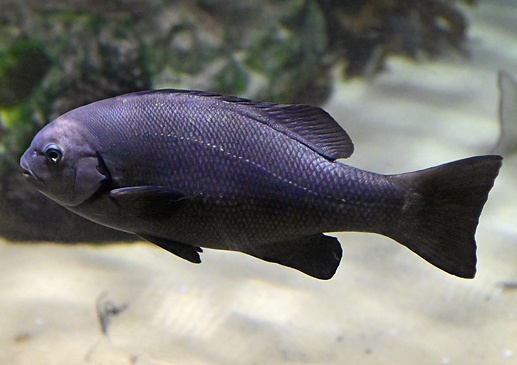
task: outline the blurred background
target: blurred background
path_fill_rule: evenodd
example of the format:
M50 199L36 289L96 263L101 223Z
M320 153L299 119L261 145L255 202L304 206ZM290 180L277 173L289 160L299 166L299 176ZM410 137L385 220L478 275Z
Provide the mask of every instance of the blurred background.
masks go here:
M342 264L331 281L319 281L290 269L231 252L204 250L201 266L190 264L148 243L135 241L135 237L90 223L55 204L26 184L18 167L18 160L39 128L70 109L111 96L147 89L172 88L207 90L278 103L303 103L322 106L347 130L355 145L355 153L346 163L367 170L389 174L420 169L494 150L500 131L498 72L502 69L517 79L517 0L454 1L450 0L239 0L117 1L81 0L0 0L0 314L0 362L6 364L255 364L269 363L348 364L517 364L517 228L517 158L504 147L505 161L478 226L478 274L474 280L464 280L442 273L387 237L355 233L337 233L343 247ZM517 100L509 101L508 111L517 111ZM517 114L512 127L517 129Z

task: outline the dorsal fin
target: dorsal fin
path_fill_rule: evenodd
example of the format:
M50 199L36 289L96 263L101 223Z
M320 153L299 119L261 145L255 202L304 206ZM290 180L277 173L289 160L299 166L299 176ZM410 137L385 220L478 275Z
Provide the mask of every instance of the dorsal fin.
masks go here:
M332 160L340 158L347 158L352 155L354 148L353 144L349 136L333 118L321 108L305 105L280 105L274 104L267 105L261 104L251 105L265 112L268 118L259 121L268 125L278 131L285 134L312 149L326 158Z
M321 108L307 105L284 105L251 100L232 96L227 96L215 93L200 91L165 89L145 91L132 94L136 95L163 94L189 95L216 99L235 105L234 111L265 124L305 145L329 160L351 157L354 149L353 143L348 135L336 121L325 111Z

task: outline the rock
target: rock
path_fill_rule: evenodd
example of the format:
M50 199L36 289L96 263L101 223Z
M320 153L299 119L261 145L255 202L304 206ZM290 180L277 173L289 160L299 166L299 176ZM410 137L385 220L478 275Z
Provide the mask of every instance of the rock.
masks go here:
M7 239L14 241L41 241L64 242L84 242L133 241L138 238L131 234L113 230L87 220L69 211L38 192L25 179L19 170L6 170L0 177L0 228L0 235Z
M126 238L79 218L53 203L25 184L18 169L18 160L35 133L44 125L69 110L104 98L145 89L168 88L198 89L281 103L322 104L330 93L332 82L330 69L343 60L347 76L363 75L382 70L387 56L399 54L415 58L423 51L435 56L446 43L460 50L466 33L467 23L452 1L428 0L351 1L331 0L179 0L175 1L155 0L3 0L0 4L0 135L0 234L13 239L77 241L117 240Z

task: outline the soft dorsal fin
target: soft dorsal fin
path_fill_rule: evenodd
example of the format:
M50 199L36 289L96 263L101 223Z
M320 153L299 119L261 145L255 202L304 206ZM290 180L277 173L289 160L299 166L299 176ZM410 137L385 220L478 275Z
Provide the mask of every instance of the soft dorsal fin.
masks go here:
M284 105L251 100L232 96L227 96L215 93L200 91L164 89L146 91L132 94L136 96L157 94L188 95L195 97L213 98L229 104L230 108L234 111L265 124L305 145L331 161L340 158L347 158L352 155L354 148L352 141L346 132L328 113L321 108L307 105Z
M264 112L267 118L258 121L264 123L294 139L312 149L326 158L332 160L340 158L347 158L351 156L354 150L353 144L349 136L341 127L327 112L320 108L307 105L289 105L269 104L260 103L253 106Z

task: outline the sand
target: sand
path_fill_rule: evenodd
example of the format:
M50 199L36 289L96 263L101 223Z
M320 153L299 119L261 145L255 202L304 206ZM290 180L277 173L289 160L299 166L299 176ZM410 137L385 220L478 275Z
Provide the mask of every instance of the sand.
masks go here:
M202 265L192 265L148 243L101 245L67 245L0 242L0 364L352 364L517 364L517 157L508 155L481 217L478 232L478 274L474 280L462 280L438 270L392 240L371 234L341 233L337 235L343 245L343 260L333 280L319 281L292 270L236 253L205 250ZM337 83L334 95L325 107L343 126L355 142L356 153L346 162L354 166L382 173L396 173L420 169L468 156L488 153L498 138L496 73L501 67L517 77L517 2L492 0L468 11L471 22L471 58L452 57L418 65L402 59L391 59L388 71L372 80ZM105 334L100 324L99 311L107 321Z

